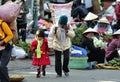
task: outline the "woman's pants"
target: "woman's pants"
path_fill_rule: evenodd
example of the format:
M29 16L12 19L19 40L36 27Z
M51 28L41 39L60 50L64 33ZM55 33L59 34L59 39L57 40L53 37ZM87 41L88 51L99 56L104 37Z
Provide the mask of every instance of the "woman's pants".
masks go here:
M8 70L7 66L8 64L11 56L12 46L9 44L8 43L5 49L0 51L0 78L1 82L11 82L9 81Z
M68 49L64 51L63 52L55 50L55 70L57 74L58 75L62 76L62 70L65 72L69 72L68 63L69 65L69 49ZM63 56L63 66L62 63L62 54Z

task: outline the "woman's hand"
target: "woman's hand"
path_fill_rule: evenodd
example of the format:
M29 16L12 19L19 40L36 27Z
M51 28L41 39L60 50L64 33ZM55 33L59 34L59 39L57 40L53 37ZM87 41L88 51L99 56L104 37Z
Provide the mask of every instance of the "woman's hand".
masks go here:
M105 50L106 48L106 46L103 46L100 48Z
M3 39L1 42L0 40L0 45L3 45L4 43Z

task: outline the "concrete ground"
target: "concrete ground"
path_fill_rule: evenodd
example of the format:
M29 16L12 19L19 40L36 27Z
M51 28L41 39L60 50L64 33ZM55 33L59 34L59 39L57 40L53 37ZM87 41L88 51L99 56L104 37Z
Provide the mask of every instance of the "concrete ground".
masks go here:
M47 73L45 77L37 78L36 77L36 67L32 66L31 63L32 60L30 59L19 59L12 61L11 60L8 66L10 75L11 74L20 74L24 76L25 77L23 81L24 82L41 82L39 81L44 82L120 82L120 70L114 70L98 69L90 70L74 69L70 69L70 75L69 77L65 77L63 73L63 76L60 78L56 78L56 74L54 70L54 56L50 56L51 60L51 65L46 68Z
M46 68L47 73L45 77L37 78L36 77L36 67L32 66L31 61L33 60L29 59L17 59L13 61L10 61L8 65L10 75L11 74L20 74L24 76L24 80L21 82L120 82L120 70L115 70L99 69L90 70L74 69L70 69L70 75L69 77L65 77L63 73L63 76L60 78L56 78L56 74L54 68L55 67L54 60L55 62L54 58L54 54L53 56L50 56L51 61L51 65ZM31 42L34 37L34 35L30 35L27 39L27 42Z

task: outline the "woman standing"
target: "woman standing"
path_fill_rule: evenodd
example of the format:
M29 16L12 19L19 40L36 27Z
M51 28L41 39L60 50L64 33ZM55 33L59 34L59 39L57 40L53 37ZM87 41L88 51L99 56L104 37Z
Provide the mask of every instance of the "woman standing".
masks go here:
M8 70L7 66L9 62L11 55L12 47L12 43L11 45L9 41L12 40L13 36L12 31L11 32L10 28L7 23L2 21L1 19L0 21L0 25L1 23L0 30L0 82L10 82L9 79Z
M20 34L21 36L22 41L24 41L25 43L26 39L26 31L27 21L26 16L29 12L29 9L27 5L25 0L22 0L18 3L22 3L20 12L17 18L17 26L19 38L20 38Z

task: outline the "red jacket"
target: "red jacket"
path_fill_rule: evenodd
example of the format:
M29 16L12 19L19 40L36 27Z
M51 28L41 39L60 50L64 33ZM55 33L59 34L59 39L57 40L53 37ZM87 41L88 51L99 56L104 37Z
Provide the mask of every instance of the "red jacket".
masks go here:
M117 20L120 20L120 4L117 4L115 7L115 11Z
M33 52L34 52L32 63L32 65L38 66L41 65L50 65L50 59L48 53L47 54L48 48L48 43L46 38L44 38L43 43L41 46L41 49L43 53L41 56L41 58L37 58L36 55L36 51L35 51L37 47L38 42L37 41L36 39L33 40L31 44L30 50Z

